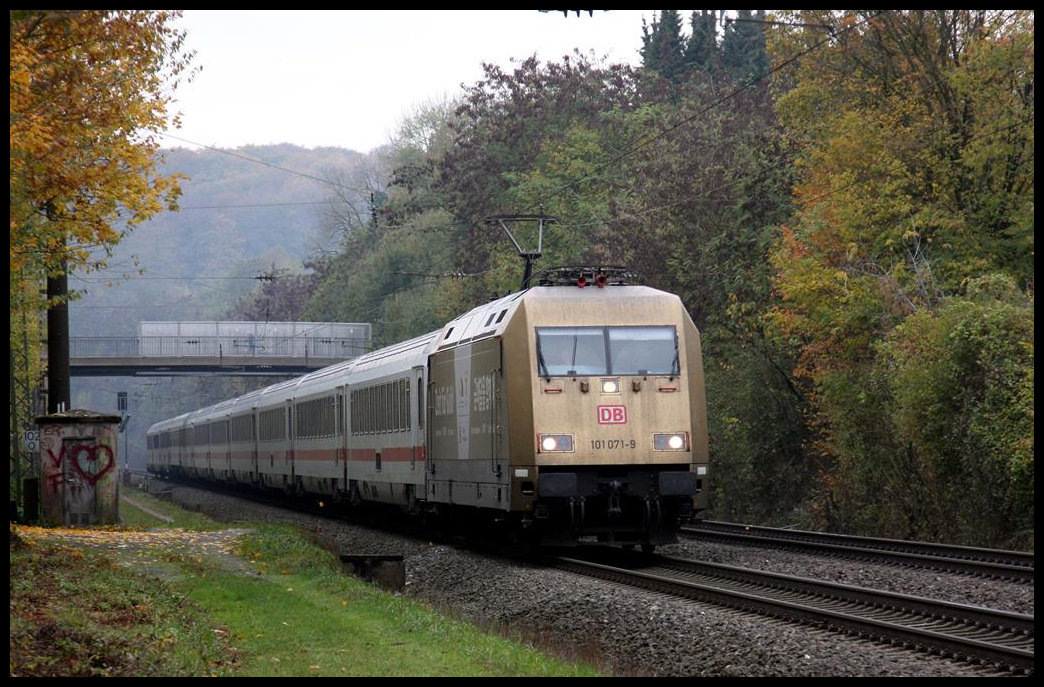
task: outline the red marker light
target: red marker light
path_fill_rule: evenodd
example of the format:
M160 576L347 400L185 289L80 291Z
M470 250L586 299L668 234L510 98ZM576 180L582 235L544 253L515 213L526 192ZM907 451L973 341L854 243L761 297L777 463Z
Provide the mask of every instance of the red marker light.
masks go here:
M585 287L587 283L586 277L581 275L577 281L577 285L580 289L581 288Z

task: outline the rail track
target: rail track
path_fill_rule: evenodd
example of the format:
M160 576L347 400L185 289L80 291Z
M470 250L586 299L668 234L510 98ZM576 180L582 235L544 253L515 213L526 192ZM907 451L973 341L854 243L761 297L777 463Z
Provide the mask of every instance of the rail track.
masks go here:
M1031 584L1034 580L1034 553L949 545L833 534L709 521L705 521L682 529L682 536L742 544L809 551L821 556L835 556L860 559L900 566L921 568Z
M603 552L582 558L556 557L545 561L552 567L675 596L754 612L865 638L1018 673L1032 674L1034 669L1034 616L778 574L662 556L635 558L623 565Z

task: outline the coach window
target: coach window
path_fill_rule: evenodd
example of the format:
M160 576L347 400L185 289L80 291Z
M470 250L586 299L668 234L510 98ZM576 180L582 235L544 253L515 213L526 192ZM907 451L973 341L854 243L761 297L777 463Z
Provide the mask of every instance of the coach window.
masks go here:
M378 415L377 422L377 431L383 435L387 430L389 419L389 414L387 406L387 384L381 384L377 386L377 399L378 397L377 410Z

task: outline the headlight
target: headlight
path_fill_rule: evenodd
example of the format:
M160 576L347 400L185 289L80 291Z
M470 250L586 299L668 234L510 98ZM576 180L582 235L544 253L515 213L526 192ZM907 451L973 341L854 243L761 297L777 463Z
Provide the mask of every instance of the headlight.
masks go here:
M654 450L659 451L683 451L688 450L688 436L686 432L670 433L654 434Z
M616 394L620 392L619 379L617 378L603 378L601 381L601 389L603 394Z
M539 452L543 453L558 452L573 452L574 448L573 435L569 434L540 434L538 440Z

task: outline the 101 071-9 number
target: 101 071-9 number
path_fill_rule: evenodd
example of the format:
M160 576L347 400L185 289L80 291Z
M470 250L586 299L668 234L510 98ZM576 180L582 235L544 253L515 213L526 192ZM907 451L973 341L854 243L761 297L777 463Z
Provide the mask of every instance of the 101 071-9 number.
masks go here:
M621 449L628 448L632 449L636 448L636 441L633 439L593 439L590 443L592 449L598 450L607 449Z

